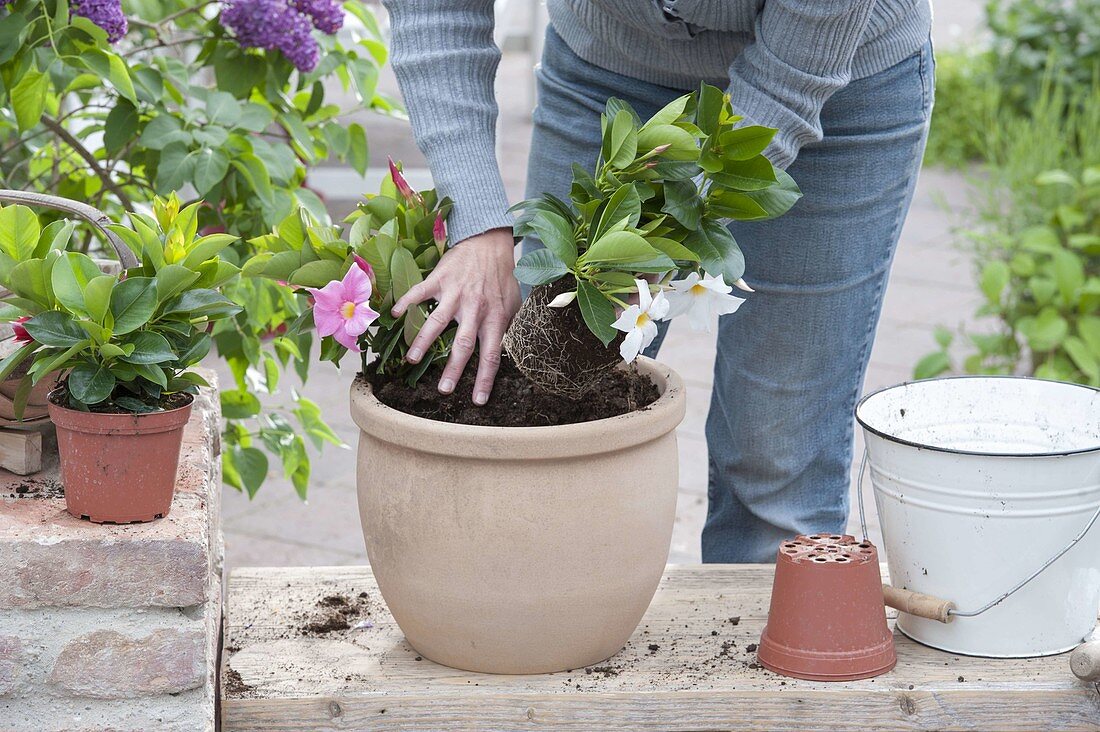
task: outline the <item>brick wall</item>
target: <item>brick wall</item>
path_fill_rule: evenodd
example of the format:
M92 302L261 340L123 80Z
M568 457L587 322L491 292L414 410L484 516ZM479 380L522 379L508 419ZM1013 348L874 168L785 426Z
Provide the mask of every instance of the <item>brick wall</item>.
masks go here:
M196 400L185 434L175 498L169 516L151 523L120 526L98 525L72 518L64 510L55 456L40 473L23 479L0 470L0 732L208 732L214 730L215 668L221 609L221 571L219 413L216 391L204 390ZM214 384L214 373L202 372Z

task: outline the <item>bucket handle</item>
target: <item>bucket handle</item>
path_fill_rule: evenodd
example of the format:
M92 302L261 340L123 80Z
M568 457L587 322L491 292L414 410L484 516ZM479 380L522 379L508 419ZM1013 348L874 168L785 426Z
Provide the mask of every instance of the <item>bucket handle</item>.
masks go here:
M974 617L982 614L1014 594L1040 575L1050 566L1078 544L1100 518L1100 507L1099 505L1082 530L1065 546L1024 579L1007 591L975 610L959 610L953 602L934 597L884 585L884 596L885 604L898 610L946 623L954 617ZM861 461L856 492L863 540L867 541L868 535L862 490L870 451L865 447Z

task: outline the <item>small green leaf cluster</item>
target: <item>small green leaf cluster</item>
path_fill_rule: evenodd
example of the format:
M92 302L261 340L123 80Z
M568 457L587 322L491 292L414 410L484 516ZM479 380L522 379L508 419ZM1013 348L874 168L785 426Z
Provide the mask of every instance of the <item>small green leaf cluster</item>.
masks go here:
M187 369L201 360L211 349L210 323L236 314L241 309L219 291L238 276L238 268L218 257L236 238L225 234L197 236L199 202L182 208L174 195L167 199L154 199L154 216L131 213L132 228L116 225L110 227L139 259L140 265L120 273L105 273L97 262L84 253L67 250L76 226L72 221L57 220L42 228L34 211L19 205L0 208L0 285L11 293L3 298L5 320L20 319L29 340L0 363L0 381L31 360L18 390L23 401L33 385L52 375L62 375L69 407L85 411L119 410L138 413L158 410L166 394L194 391L206 381Z
M966 357L962 367L969 373L1014 373L1025 362L1027 372L1038 377L1100 386L1100 167L1087 167L1077 176L1062 170L1046 171L1035 180L1035 195L1052 194L1054 201L1046 222L1028 226L1015 233L993 231L987 243L998 254L981 265L978 284L986 300L976 315L995 318L1000 327L993 333L968 335L975 351ZM938 350L925 356L915 368L918 379L933 376L951 369L950 349L954 336L941 328L937 333Z
M727 94L704 83L697 92L675 99L644 123L633 109L620 99L610 99L602 116L602 146L594 174L575 164L569 204L549 194L517 204L516 236L536 236L546 247L527 254L517 263L516 276L521 282L537 287L571 274L577 281L576 300L590 330L606 345L614 338L615 307L625 307L625 296L636 289L635 280L644 274L669 278L678 271L704 271L733 284L745 273L745 258L725 222L766 220L786 213L802 195L794 181L763 154L777 130L754 125L738 126L743 118L734 113Z
M447 358L457 329L453 324L436 340L418 364L407 363L404 357L426 320L430 307L413 306L397 319L389 313L394 303L432 271L446 249L445 234L440 234L452 204L448 198L440 200L434 190L402 193L391 174L384 179L378 194L368 195L346 219L346 238L339 227L319 224L304 208L281 222L272 234L257 237L250 242L261 252L243 266L244 277L261 277L280 281L295 289L301 298L308 294L303 288L319 288L341 278L361 260L369 266L372 282L371 306L380 316L360 340L366 358L367 348L377 357L373 365L363 362L364 373L375 373L414 384L432 364ZM329 336L322 339L320 358L338 364L348 350ZM306 309L289 330L290 335L312 326L312 310Z

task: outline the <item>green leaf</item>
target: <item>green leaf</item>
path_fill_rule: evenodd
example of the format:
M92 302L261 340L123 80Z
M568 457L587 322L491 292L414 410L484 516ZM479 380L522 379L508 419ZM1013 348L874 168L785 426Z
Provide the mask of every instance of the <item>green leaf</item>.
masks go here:
M232 94L222 91L213 91L208 94L206 105L206 118L212 123L226 127L233 127L240 121L242 112L241 105Z
M1084 343L1088 345L1091 353L1100 360L1100 317L1094 316L1083 316L1077 320L1077 327L1078 333Z
M765 211L766 216L758 220L773 219L784 214L791 209L802 196L802 192L791 176L784 171L775 168L777 184L763 189L752 191L746 191L742 194L757 203Z
M20 205L11 205L0 209L0 251L20 262L33 256L37 247L41 230L37 216L30 208Z
M84 297L85 309L90 317L97 323L102 325L109 308L112 293L117 277L113 275L99 275L89 280L83 293Z
M222 391L220 395L220 402L223 416L228 419L244 419L258 415L261 409L261 404L258 398L250 392L242 390Z
M173 143L184 143L185 145L191 141L191 135L183 130L181 122L171 114L162 114L155 117L146 124L138 141L139 145L155 150L161 150Z
M1052 307L1046 307L1037 316L1021 318L1018 322L1017 327L1027 340L1031 350L1037 353L1046 353L1054 350L1062 344L1068 334L1069 328L1067 321Z
M165 196L184 187L193 177L196 157L190 154L185 144L181 142L173 142L165 147L162 151L157 166L157 173L154 185L157 193Z
M523 255L518 261L513 274L519 282L529 285L536 286L550 283L559 279L570 271L557 255L545 248L540 248Z
M349 139L349 146L347 157L348 164L361 175L365 175L369 160L369 153L366 133L363 127L357 123L351 123L347 128Z
M626 167L634 160L637 154L638 136L633 117L627 110L621 109L614 116L610 122L608 140L605 157L609 165L618 168Z
M651 126L671 124L679 119L684 113L687 103L692 95L684 95L673 100L666 105L648 120L643 127L643 130Z
M713 135L718 129L723 108L725 104L724 92L720 89L711 85L703 83L700 87L698 94L695 123L706 135Z
M176 264L163 266L156 274L157 303L164 303L189 286L199 278L199 274L182 265Z
M627 228L633 228L638 224L641 212L641 202L636 187L631 183L627 183L620 186L607 201L596 228L591 233L591 240L598 240L614 226L625 220ZM562 259L571 266L572 262Z
M261 58L250 53L233 50L216 54L214 60L214 66L215 76L218 88L240 99L246 99L253 88L263 82L266 66Z
M605 235L591 245L581 259L586 263L596 262L607 263L626 263L649 260L659 256L660 252L653 247L641 236L635 233L626 231L614 231Z
M41 344L32 342L19 347L19 348L0 360L0 382L5 381L26 358L31 355L34 350Z
M613 326L615 319L615 311L613 305L599 289L587 281L578 280L577 301L586 324L593 334L606 346L616 337L617 333Z
M137 110L133 104L124 99L120 99L105 120L103 137L105 150L110 155L117 153L129 142L133 139L137 132L139 117Z
M176 354L166 338L158 333L146 330L137 333L126 342L134 347L132 353L119 357L122 361L133 364L164 364L176 361Z
M108 80L122 96L133 103L137 103L137 97L127 66L119 56L111 52L96 48L92 48L84 51L81 56L81 60L89 70Z
M86 311L84 291L90 281L103 273L88 255L76 252L64 252L53 266L51 276L51 285L55 296L60 303L70 310L81 313Z
M269 465L267 455L256 447L241 447L235 446L228 454L232 455L233 468L239 477L243 488L251 498L255 496L267 476Z
M342 261L338 260L323 259L305 263L289 277L289 284L320 288L335 280L341 280L347 271Z
M1091 382L1100 378L1100 361L1092 353L1088 345L1082 340L1074 336L1068 336L1062 346L1072 361L1086 376Z
M217 291L209 289L195 289L186 291L165 305L161 315L166 316L177 313L185 313L193 317L209 317L231 315L241 311L241 307Z
M761 154L747 160L731 160L724 163L722 171L712 174L711 178L714 184L736 191L749 191L765 189L778 182L775 169L770 161Z
M38 124L44 112L50 85L49 76L34 69L26 70L10 92L10 100L20 132L25 132Z
M394 300L398 300L403 296L414 286L422 281L420 270L416 264L412 254L403 247L397 247L391 256L390 267Z
M645 126L638 135L636 146L637 151L645 154L662 145L668 145L667 149L660 154L661 158L674 161L693 161L698 159L700 153L696 139L693 135L680 127L671 124L663 125Z
M700 262L704 270L713 276L722 274L727 283L734 283L743 276L745 269L745 259L733 236L726 227L719 222L710 219L704 220L699 229L690 233L684 240L684 245L699 255Z
M229 159L222 150L207 147L191 153L189 157L193 157L193 184L200 195L205 194L219 184L225 177L229 168Z
M115 287L111 297L110 309L114 319L114 335L122 335L133 331L147 323L156 310L158 304L156 282L152 277L131 277L118 283Z
M571 268L577 260L577 247L572 226L563 217L551 212L541 212L531 219L529 224L545 247L551 251L565 264Z
M69 373L66 381L70 394L75 400L85 405L95 405L109 398L115 387L116 379L104 364L80 363Z
M726 190L717 190L712 187L709 196L709 211L716 215L735 220L744 221L760 220L769 218L768 213L756 200L745 193Z
M718 137L722 148L722 157L731 160L748 160L761 154L771 142L777 131L776 129L755 125L751 125L724 132Z
M1053 253L1053 270L1056 282L1063 299L1068 305L1077 305L1077 291L1084 286L1086 277L1084 263L1081 257L1074 253L1066 250L1059 250Z
M935 377L949 370L950 364L947 354L941 351L938 351L928 354L919 360L914 369L914 379L926 379Z
M663 185L665 201L661 211L670 215L688 230L694 230L699 227L703 213L703 199L699 196L697 187L694 181L688 180L681 181L668 181Z
M651 246L665 254L673 260L699 262L699 255L675 240L663 237L655 237L649 236L645 239Z
M1009 266L1005 262L998 260L993 260L986 263L982 270L980 277L980 287L989 302L996 304L1000 303L1002 293L1008 284L1011 274Z

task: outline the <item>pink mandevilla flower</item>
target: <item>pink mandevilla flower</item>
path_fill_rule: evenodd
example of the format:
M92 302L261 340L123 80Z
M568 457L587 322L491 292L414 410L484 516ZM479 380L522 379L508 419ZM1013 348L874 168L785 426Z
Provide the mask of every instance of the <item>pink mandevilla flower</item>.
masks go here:
M390 157L388 161L391 177L400 194L403 196L408 204L419 202L419 196L410 186L401 173L397 166Z
M33 342L33 339L28 332L23 324L30 319L30 316L23 316L12 321L12 328L16 342L22 344Z
M333 336L337 342L354 352L361 352L357 340L379 316L368 304L373 289L368 275L360 266L352 266L342 280L335 280L321 288L306 288L313 296L314 321L320 336Z

